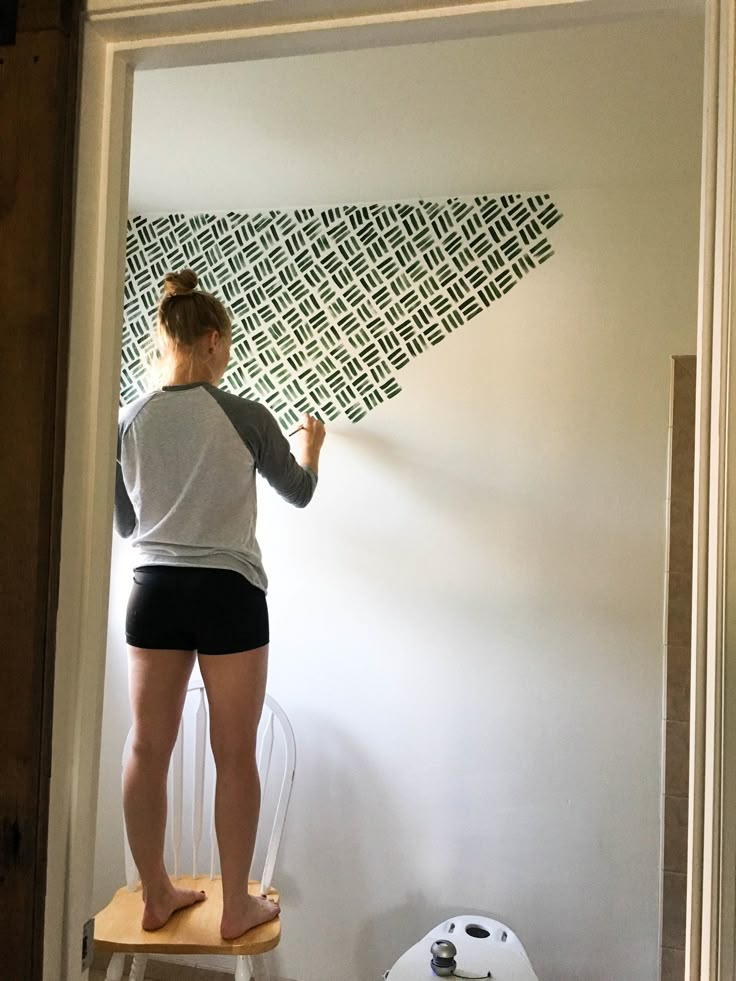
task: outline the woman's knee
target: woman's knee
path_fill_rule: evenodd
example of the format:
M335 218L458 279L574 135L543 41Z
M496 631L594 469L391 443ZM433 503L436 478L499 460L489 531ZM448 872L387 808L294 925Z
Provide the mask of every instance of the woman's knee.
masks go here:
M211 745L216 767L220 772L224 769L237 770L245 769L256 765L256 750L255 739L249 738L240 733L236 735L227 731L220 733L211 730L210 737Z
M168 768L176 737L172 740L168 735L158 732L134 731L131 748L131 759L138 764Z

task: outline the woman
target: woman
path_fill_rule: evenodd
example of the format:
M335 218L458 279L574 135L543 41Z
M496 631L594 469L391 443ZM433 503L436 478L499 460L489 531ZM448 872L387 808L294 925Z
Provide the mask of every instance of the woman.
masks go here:
M132 753L124 774L124 810L128 839L143 885L143 929L156 931L177 910L203 900L205 893L176 889L165 870L163 856L166 815L166 778L195 655L198 659L210 706L210 736L217 769L215 819L223 883L222 937L230 940L277 915L280 907L266 898L248 896L247 886L260 806L260 788L255 758L255 739L266 687L269 630L265 591L267 583L256 538L256 469L290 503L303 508L314 494L325 426L306 414L297 436L296 459L269 410L259 404L217 389L230 357L231 322L221 301L197 288L197 276L190 270L167 275L157 318L163 385L121 411L118 439L115 522L118 533L132 540L138 556L126 619L133 732Z

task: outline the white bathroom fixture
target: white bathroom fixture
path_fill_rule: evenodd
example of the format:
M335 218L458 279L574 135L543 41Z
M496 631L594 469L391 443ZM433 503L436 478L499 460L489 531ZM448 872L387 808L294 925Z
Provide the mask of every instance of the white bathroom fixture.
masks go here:
M459 915L442 922L411 948L384 975L385 981L434 981L438 976L481 981L489 978L493 981L538 981L525 950L516 934L498 920L479 915Z

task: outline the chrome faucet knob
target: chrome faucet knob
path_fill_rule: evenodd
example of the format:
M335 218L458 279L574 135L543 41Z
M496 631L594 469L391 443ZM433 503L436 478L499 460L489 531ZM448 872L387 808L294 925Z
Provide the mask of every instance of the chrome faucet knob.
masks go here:
M432 958L431 965L434 974L438 976L451 976L454 972L457 966L455 958L457 950L454 944L448 940L438 940L433 943L431 949Z

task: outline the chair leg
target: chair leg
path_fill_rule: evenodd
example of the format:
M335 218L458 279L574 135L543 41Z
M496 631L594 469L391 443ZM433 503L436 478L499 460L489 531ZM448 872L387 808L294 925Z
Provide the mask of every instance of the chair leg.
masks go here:
M267 955L266 954L250 958L252 974L254 981L271 981L271 975L268 969Z
M253 981L252 961L250 957L245 955L241 955L236 958L236 968L234 981Z
M148 957L146 955L137 953L133 955L133 960L129 976L129 981L144 981L145 969Z
M125 954L117 952L113 954L110 961L107 969L105 981L121 981L123 974L125 962Z

